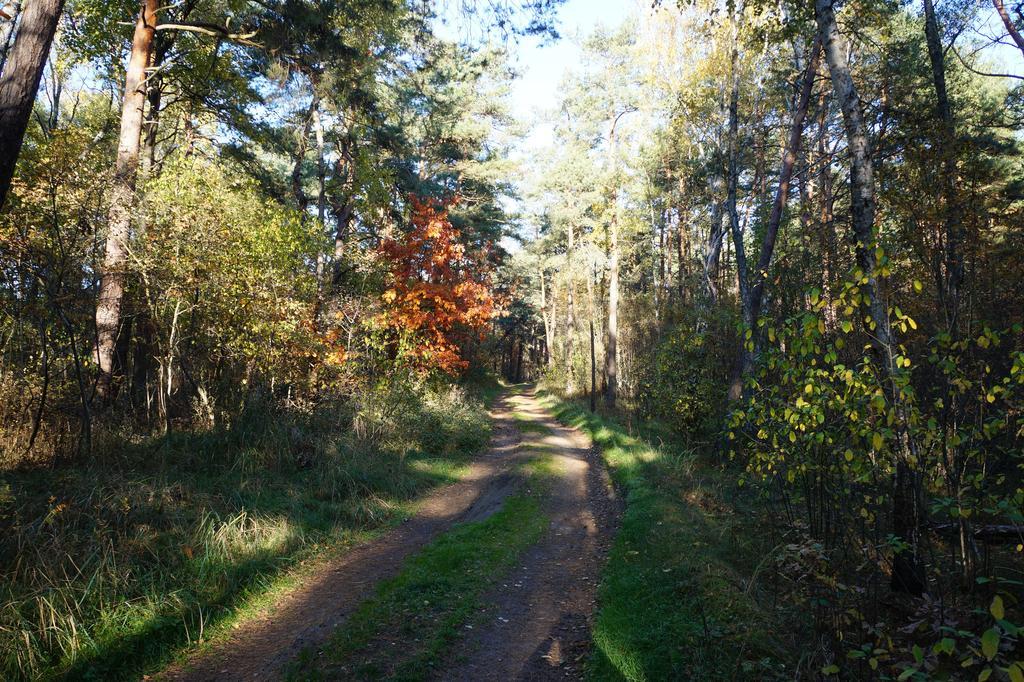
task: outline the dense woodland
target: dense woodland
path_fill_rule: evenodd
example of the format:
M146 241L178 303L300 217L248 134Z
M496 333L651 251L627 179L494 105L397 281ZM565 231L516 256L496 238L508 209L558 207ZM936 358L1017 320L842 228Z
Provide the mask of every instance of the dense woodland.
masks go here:
M511 152L528 128L510 113L511 51L526 35L557 39L557 1L428 3L417 0L177 0L13 0L0 14L0 519L0 677L133 673L114 661L145 639L186 647L208 610L259 584L269 557L302 557L338 530L382 519L381 498L408 498L428 483L410 458L473 450L486 442L486 418L478 394L490 373L514 382L539 380L549 391L626 424L661 424L755 506L744 523L768 544L757 573L770 597L762 607L801 615L800 665L777 674L785 678L1024 680L1024 335L1024 9L998 0L746 2L642 2L631 21L581 38L586 59L564 79L558 104L541 115L551 144L520 159ZM315 498L317 520L295 528L295 486ZM476 37L452 42L437 30L442 18L458 15Z

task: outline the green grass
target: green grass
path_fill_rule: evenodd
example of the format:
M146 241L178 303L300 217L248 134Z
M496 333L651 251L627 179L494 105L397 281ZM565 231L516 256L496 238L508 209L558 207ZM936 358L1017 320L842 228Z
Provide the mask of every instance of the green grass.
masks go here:
M544 448L528 445L529 450L534 455L519 465L518 469L530 478L532 484L540 486L540 490L545 490L547 485L553 482L563 473L560 465L555 460L551 452Z
M481 608L480 598L513 564L519 554L539 539L549 521L540 509L537 496L521 494L508 498L502 509L483 521L455 527L408 561L399 575L380 584L371 598L365 601L325 647L327 661L314 659L307 651L290 677L294 679L368 679L415 680L430 677L449 656L453 644L459 640L466 625Z
M793 679L792 643L782 636L790 626L766 605L757 578L762 561L771 551L757 533L756 513L735 487L735 477L692 454L664 446L657 448L642 438L630 435L615 420L590 413L581 405L544 394L543 402L563 422L591 434L626 502L622 525L612 548L599 591L599 608L593 633L595 648L588 675L595 680L730 679Z
M542 423L537 421L535 417L518 411L514 411L512 416L516 423L517 428L524 434L547 434L551 431L549 427Z
M291 440L295 422L282 415L258 414L221 431L179 434L109 450L92 461L71 467L0 472L0 679L131 679L162 667L186 650L223 635L232 625L298 582L312 566L411 514L415 498L427 489L459 478L471 454L488 443L489 423L482 402L442 392L423 396L401 412L403 423L388 425L373 442L361 440L339 426L340 418L302 425L313 445L298 458Z

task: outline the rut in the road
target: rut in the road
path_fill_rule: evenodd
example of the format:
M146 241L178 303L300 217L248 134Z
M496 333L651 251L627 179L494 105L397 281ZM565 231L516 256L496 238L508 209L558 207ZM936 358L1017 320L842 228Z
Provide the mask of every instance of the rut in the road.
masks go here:
M538 404L534 393L512 398L518 412L528 414L534 422L547 428L544 433L524 432L523 450L551 455L554 472L545 504L552 525L541 541L522 556L514 571L485 599L485 626L471 630L458 655L463 659L441 675L444 680L560 680L581 678L591 645L590 628L594 614L597 583L621 510L600 458L584 434L556 423Z
M158 675L156 679L194 681L269 680L281 678L285 667L305 649L326 641L337 626L344 622L363 599L371 595L377 583L397 574L405 560L457 523L482 520L502 507L505 498L515 491L518 478L514 466L519 460L521 435L510 412L506 396L497 401L492 412L494 431L488 451L474 462L467 477L430 494L418 505L416 514L402 525L371 542L357 547L318 570L311 580L266 609L256 618L245 622L227 639L215 645L212 650Z

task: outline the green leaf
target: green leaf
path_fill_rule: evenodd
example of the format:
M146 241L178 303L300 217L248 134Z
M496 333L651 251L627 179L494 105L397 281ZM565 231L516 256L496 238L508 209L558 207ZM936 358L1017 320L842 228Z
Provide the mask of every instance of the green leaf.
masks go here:
M994 598L990 606L990 611L993 617L997 620L1003 620L1005 617L1005 613L1003 601L1001 597L997 595Z
M992 660L997 655L1001 635L998 628L993 627L988 630L982 635L981 640L982 653L988 660Z
M1015 662L1006 670L1011 681L1012 682L1024 682L1024 665L1020 662Z
M842 328L845 333L850 333L853 329L852 323L848 320L844 320L841 325Z
M897 680L901 682L906 680L910 678L913 674L917 672L917 668L908 668L901 673L898 677Z
M839 672L839 668L836 664L832 664L822 668L821 672L825 675L834 675Z

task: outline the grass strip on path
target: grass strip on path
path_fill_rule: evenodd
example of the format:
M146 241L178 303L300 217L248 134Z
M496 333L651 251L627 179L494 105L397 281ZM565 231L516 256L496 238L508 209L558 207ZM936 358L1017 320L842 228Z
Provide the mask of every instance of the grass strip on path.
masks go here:
M773 634L783 629L759 602L755 576L768 551L757 532L756 519L736 493L734 478L691 453L673 454L667 447L655 448L613 420L588 412L582 405L544 394L541 401L565 424L589 433L627 502L623 520L602 576L598 599L599 609L593 631L595 651L588 673L592 680L732 679L793 679L789 647Z
M307 652L291 679L370 679L417 680L430 676L459 638L464 627L481 608L480 598L513 564L521 552L538 541L548 524L536 495L519 494L508 498L502 509L483 521L458 526L436 540L407 562L400 574L380 584L372 597L365 601L325 647L323 660L312 661L312 652Z

